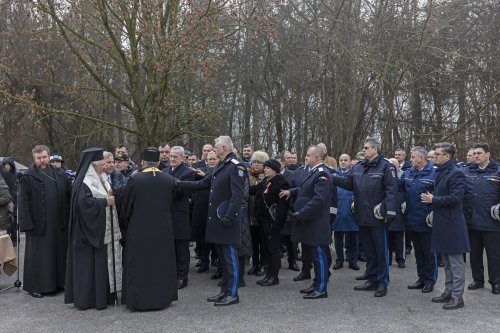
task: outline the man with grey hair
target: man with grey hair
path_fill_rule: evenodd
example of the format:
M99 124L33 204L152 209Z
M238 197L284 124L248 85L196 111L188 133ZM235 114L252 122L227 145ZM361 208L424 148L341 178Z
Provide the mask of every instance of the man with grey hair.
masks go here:
M412 166L409 170L405 171L400 182L400 187L404 187L406 208L405 213L405 225L406 231L412 240L414 245L418 279L415 283L408 285L408 289L422 290L422 294L432 292L436 281L438 270L438 264L436 254L431 251L431 235L432 229L426 221L428 216L432 210L432 206L421 201L420 196L423 193L433 193L436 176L436 173L431 161L427 160L428 151L419 145L411 149L410 159Z
M367 259L366 271L364 275L368 281L361 285L354 288L356 290L376 290L374 297L382 297L386 295L389 282L389 275L387 241L387 225L393 221L396 217L397 174L393 165L382 156L380 142L374 138L367 138L364 143L363 150L365 159L353 166L351 173L343 177L334 175L333 184L354 192L355 212L355 218L359 228L360 237Z
M464 291L465 279L465 271L463 253L470 251L469 239L462 204L466 187L466 182L464 173L456 167L453 161L456 151L454 145L444 142L435 145L436 180L433 194L427 192L420 195L422 202L432 205L433 213L431 244L431 250L442 255L445 273L445 291L439 296L431 300L436 303L445 303L442 309L451 310L464 307L462 296Z
M177 288L182 289L188 285L188 277L190 256L189 252L190 230L189 197L189 193L179 193L174 199L171 212L172 216L177 272ZM184 181L194 181L196 178L196 173L185 164L185 149L181 146L173 146L170 151L170 166L163 169L162 172L166 172L174 178Z
M215 141L215 151L220 162L215 168L210 176L198 181L181 181L178 185L179 191L188 191L210 189L208 216L206 228L206 242L214 243L216 248L223 272L223 277L220 293L206 300L214 303L215 306L228 306L239 302L238 290L239 262L235 245L240 243L241 235L242 204L244 199L245 183L247 179L246 167L235 158L232 141L229 136L220 136Z
M64 170L53 168L49 162L50 151L48 147L43 145L37 145L32 151L34 163L28 170L21 179L18 191L19 225L20 231L26 233L26 245L25 252L23 289L28 291L30 295L36 298L41 298L45 294L52 293L64 288L65 280L67 241L68 212L67 207L70 193L69 188L70 184Z

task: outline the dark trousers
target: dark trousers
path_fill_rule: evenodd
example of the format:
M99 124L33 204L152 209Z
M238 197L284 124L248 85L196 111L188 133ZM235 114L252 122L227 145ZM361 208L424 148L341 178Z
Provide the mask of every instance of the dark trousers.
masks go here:
M392 262L392 253L394 252L395 253L396 261L399 265L400 262L405 262L405 235L404 231L389 231L389 243L388 245L389 249L389 253L388 253L390 262Z
M189 244L189 240L174 239L176 259L177 273L177 280L187 280L188 278L189 267L190 259Z
M284 244L285 244L287 251L287 259L289 263L289 264L295 262L296 262L297 255L296 254L296 248L295 244L291 241L291 236L289 235L281 235L281 239Z
M500 232L494 232L475 230L469 229L469 239L471 248L470 257L470 261L473 279L480 282L484 282L483 251L486 250L488 274L489 278L488 282L493 285L496 284L500 284Z
M216 248L222 269L222 279L221 292L223 292L228 296L236 297L238 294L239 263L237 252L234 245L216 244Z
M365 253L367 259L366 274L369 281L387 287L390 281L389 276L388 253L387 244L388 232L386 227L378 227L360 226L359 229L361 241L363 242Z
M411 251L412 249L412 241L413 241L412 237L412 233L410 232L405 232L405 250L407 250Z
M267 275L271 277L278 277L278 274L281 267L281 261L280 238L280 229L273 228L270 223L261 223L260 227L263 231L266 243L265 250L265 259L264 261L267 265Z
M413 242L415 256L416 260L418 280L428 285L434 285L437 279L438 269L437 254L430 251L431 245L431 232L411 232L411 238Z
M314 283L315 290L319 292L326 292L329 275L329 268L331 261L331 256L328 260L328 254L330 251L328 246L312 246L308 247L312 250L313 261L313 265L315 274Z
M204 267L208 267L210 263L210 252L212 248L212 244L211 243L201 242L197 242L198 247L199 249L199 253L201 264Z
M255 266L259 266L264 265L263 260L263 253L264 253L263 249L264 243L261 236L261 230L260 226L257 226L251 225L250 228L252 243L252 251L253 249L252 258L252 265Z
M311 246L301 243L302 255L302 267L301 271L304 272L310 272L310 271L313 267L313 249Z
M334 244L336 252L336 263L344 263L344 246L346 250L346 260L350 263L357 263L358 258L359 236L359 232L355 231L349 232L340 232L334 231Z

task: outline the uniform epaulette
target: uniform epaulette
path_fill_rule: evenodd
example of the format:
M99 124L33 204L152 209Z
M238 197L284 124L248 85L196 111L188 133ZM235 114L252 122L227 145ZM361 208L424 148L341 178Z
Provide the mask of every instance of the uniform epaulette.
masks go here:
M324 169L321 167L319 167L318 170L320 172L324 172Z
M233 158L232 157L231 162L232 162L237 165L241 163L237 160L238 159Z

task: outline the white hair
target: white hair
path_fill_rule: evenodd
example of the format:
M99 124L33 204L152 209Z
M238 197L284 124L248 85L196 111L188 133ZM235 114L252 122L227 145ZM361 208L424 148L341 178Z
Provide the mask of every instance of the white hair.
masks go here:
M181 146L174 146L172 147L171 148L171 152L173 151L177 151L179 152L181 156L185 156L185 151L183 147Z
M232 152L233 150L233 143L230 137L228 136L221 136L215 139L215 143L216 145L219 144L226 146L228 151Z
M103 154L104 159L106 159L110 157L114 157L114 156L111 152L107 151L104 151Z

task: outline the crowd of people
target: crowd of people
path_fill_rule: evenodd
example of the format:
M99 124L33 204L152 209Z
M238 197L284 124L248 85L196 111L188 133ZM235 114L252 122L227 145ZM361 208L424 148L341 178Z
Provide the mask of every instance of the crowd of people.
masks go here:
M210 278L219 281L220 292L206 300L219 307L239 303L238 289L246 286L244 274L262 276L256 283L264 288L278 285L282 259L285 253L289 269L298 272L293 281L313 279L310 287L300 290L304 299L328 298L327 286L332 271L342 269L345 261L350 269L360 271L359 261L366 261L366 269L355 278L364 282L353 289L360 291L374 291L374 297L386 297L390 281L390 264L404 270L407 255L413 251L416 259L416 280L407 287L427 294L432 292L437 281L438 267L444 266L445 290L441 295L430 299L448 311L464 307L463 295L465 287L465 254L469 253L472 281L467 288L473 290L485 287L483 252L486 252L488 279L493 294L500 294L500 172L487 143L476 143L469 151L466 162L455 164L456 148L450 143L436 143L431 151L420 146L412 147L408 162L405 150L397 148L392 159L385 159L379 140L368 137L354 159L345 152L337 159L327 155L327 146L323 142L309 147L302 165L296 155L286 150L271 158L267 152L243 145L240 156L230 137L222 136L202 146L201 158L181 146L171 146L166 143L143 150L139 166L132 161L125 145L118 145L112 153L96 147L83 150L76 172L65 170L62 156L39 144L32 150L34 163L22 177L17 177L14 160L4 158L0 179L0 230L6 230L17 245L16 228L26 234L23 287L34 298L64 290L66 303L72 303L79 309L104 309L107 305L120 302L130 309L143 310L163 308L178 299L178 290L189 286L190 246L195 245L196 273L205 273L212 264L217 269Z

